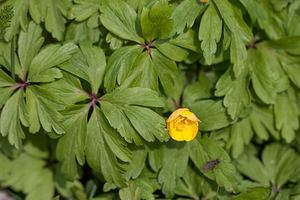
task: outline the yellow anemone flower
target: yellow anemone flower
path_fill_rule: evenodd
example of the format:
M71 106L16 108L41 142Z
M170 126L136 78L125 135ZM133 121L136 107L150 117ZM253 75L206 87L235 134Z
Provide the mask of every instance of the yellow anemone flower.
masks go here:
M170 116L167 121L167 129L168 127L170 137L177 141L189 141L193 140L196 136L198 131L198 122L200 122L200 120L196 117L194 113L190 112L189 109L185 108L180 108L173 112Z

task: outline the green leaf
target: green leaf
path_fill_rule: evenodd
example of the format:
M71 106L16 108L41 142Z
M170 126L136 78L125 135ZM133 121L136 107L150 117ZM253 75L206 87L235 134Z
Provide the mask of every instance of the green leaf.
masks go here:
M127 166L126 167L126 178L129 179L131 178L136 179L140 175L142 171L145 166L145 162L147 157L147 150L146 152L144 148L139 148L132 151L132 159L129 165Z
M291 1L276 0L272 0L271 2L273 6L276 11L280 11L286 7L287 7L287 6Z
M211 179L216 181L218 185L224 187L228 191L237 191L238 184L240 184L239 177L234 165L232 164L229 156L225 150L221 147L213 140L205 136L206 137L200 138L198 135L195 139L188 143L188 148L189 154L193 162L200 171L206 176ZM204 165L208 162L219 158L221 162L215 166L210 170L205 172Z
M44 15L46 11L45 7L41 7L41 0L30 0L29 2L28 0L29 12L31 17L36 24L40 24L42 20L42 15Z
M200 80L196 82L188 85L185 88L183 95L183 104L182 102L183 107L189 107L194 103L199 100L202 100L207 99L212 97L212 94L209 80L205 79L206 78L202 76L203 72L201 72L201 78L198 79Z
M119 191L119 196L121 200L131 199L136 200L141 199L141 194L142 196L141 190L138 188L134 188L134 187L130 185L129 187L123 188L120 190Z
M113 104L106 102L101 102L101 108L107 119L112 127L116 129L125 140L130 143L133 141L134 143L138 145L142 145L143 143L138 133L134 128L122 109L118 106L114 106Z
M3 106L13 93L15 89L16 88L11 87L9 88L0 88L0 94L1 92L0 101L0 108Z
M194 31L191 29L190 29L185 32L181 34L176 37L171 38L169 41L172 45L176 45L176 46L191 50L197 52L198 50L198 46L199 46L195 31Z
M161 84L166 94L168 94L168 95L172 93L174 83L176 80L176 78L178 71L177 67L175 62L168 59L157 51L153 49L152 52L152 58L154 66L159 78Z
M148 151L148 155L149 163L150 166L153 171L158 172L158 170L162 167L164 151L165 145L163 145L160 143L148 143L146 147L147 147Z
M213 59L213 55L216 53L217 49L217 43L220 41L222 33L222 21L214 5L215 4L210 4L209 6L203 15L201 19L199 33L198 37L201 42L202 40L201 47L202 51L203 49L204 57L208 65L211 65Z
M269 173L273 184L274 185L279 188L294 177L299 173L299 168L297 167L299 164L300 158L299 160L299 155L292 149L286 146L283 146L277 143L273 143L267 146L266 146L262 154L262 158L264 165Z
M63 113L65 118L64 124L66 128L66 132L64 136L59 139L56 150L57 159L62 162L62 171L67 179L71 180L75 179L78 173L76 159L81 166L85 163L84 151L85 147L85 143L87 131L87 119L88 113L86 110L87 105L77 105L75 106L71 106L66 109Z
M134 88L131 88L117 89L112 92L105 95L101 97L101 99L106 100L115 104L126 105L135 105L153 107L162 107L164 106L164 102L163 98L159 97L157 92L147 88L143 88L138 87Z
M155 194L153 194L159 187L159 185L157 181L157 175L146 168L145 168L137 179L127 181L127 187L123 188L119 191L119 195L122 200L133 199L137 199L135 200L142 199L155 199Z
M60 169L58 165L56 168L54 179L55 183L55 187L57 191L61 196L65 198L69 196L74 196L72 197L77 198L86 199L86 197L83 186L78 179L72 182L68 181L65 179L63 174L62 174Z
M67 13L71 6L71 1L67 0L60 1L58 0L30 0L29 3L29 8L30 14L33 19L36 22L34 23L41 24L39 23L44 22L46 30L51 33L52 37L60 41L64 39L65 25L66 21L67 20L63 17L67 15Z
M136 60L130 73L131 74L125 81L121 88L128 87L146 87L150 88L154 90L158 90L158 75L166 93L172 92L171 91L172 84L174 81L177 71L176 63L168 59L159 53L155 50L153 50L153 60L148 56L146 52L140 55Z
M66 30L65 41L71 41L74 43L78 43L82 41L90 41L93 43L99 41L100 34L100 30L96 28L89 28L86 21L82 21L84 22L73 22L68 26Z
M101 3L101 1L99 0L76 0L74 5L72 7L70 15L72 18L74 17L76 21L81 21L86 20L96 14L98 16L100 15L99 10Z
M12 86L17 84L11 77L7 75L4 71L0 70L0 86L1 88L4 87Z
M245 65L247 58L247 52L246 47L239 34L233 32L231 42L230 53L231 63L235 65L233 65L233 70L235 74L237 77L245 71L245 69L244 69L246 65Z
M149 88L153 90L158 91L158 76L156 70L155 71L155 66L152 59L151 58L147 53L148 52L144 52L138 56L133 65L131 69L128 73L129 76L127 78L123 83L121 86L122 88L131 87L142 87Z
M15 146L16 148L20 148L22 141L25 137L21 124L21 120L24 115L25 107L24 97L24 93L22 90L18 90L15 94L8 99L1 113L0 124L0 125L2 136L8 136L8 140L10 144ZM23 125L27 125L24 118L22 122Z
M177 182L177 177L182 177L187 167L188 161L188 156L187 145L184 143L172 142L167 145L164 152L164 156L162 168L159 173L158 177L158 181L162 184L162 191L166 196L168 198L172 198L174 195Z
M175 61L182 61L187 58L188 54L189 54L187 50L180 47L176 45L171 43L172 42L164 42L160 43L159 41L154 44L154 45L157 49L169 58Z
M12 71L11 60L12 56L11 45L11 40L9 43L1 42L0 43L1 46L0 51L0 61L1 67L3 67L5 71L6 70L12 74L11 69ZM14 62L15 68L14 66L15 72L15 74L23 78L24 74L22 74L21 69L21 68L17 54L15 53L16 54L12 57L15 57Z
M45 22L45 27L47 31L51 32L52 36L58 40L61 41L63 38L65 30L65 23L66 21L63 15L63 9L67 10L68 8L64 2L59 0L41 0L41 5L46 11L46 13L43 13L44 17L43 21Z
M122 84L129 74L129 72L134 63L137 58L141 53L143 49L140 46L137 45L133 46L122 47L114 52L110 57L108 61L106 73L104 79L104 86L108 92L109 92L117 86Z
M80 47L83 54L86 59L86 66L88 66L88 69L86 69L89 79L89 83L91 84L92 90L93 93L97 93L102 83L106 64L105 57L104 53L102 49L98 47L94 47L89 43L85 42L81 42L83 43L80 43Z
M32 82L51 82L57 80L55 79L59 79L63 77L63 75L59 69L55 68L49 68L51 69L46 69L46 70L38 74L38 77L37 75L33 75L30 80Z
M123 44L123 40L120 38L111 33L109 33L107 34L105 39L108 44L109 42L109 45L110 49L115 50L121 48Z
M276 139L278 140L280 138L279 133L275 128L275 121L274 116L272 110L258 106L259 105L252 105L252 111L249 117L251 122L251 125L254 131L259 138L264 140L268 140L269 138L269 133Z
M88 134L87 135L86 146L85 150L86 158L88 163L93 169L97 171L101 171L105 179L109 183L113 183L121 187L125 185L125 179L123 175L123 170L117 160L111 149L109 147L106 140L105 135L109 134L103 127L108 125L103 115L97 108L93 113L88 124L87 130Z
M252 199L259 200L267 200L271 192L271 189L269 188L259 187L255 187L257 188L251 188L246 192L244 192L240 194L235 197L234 196L234 200L254 200Z
M176 185L175 193L181 196L187 196L193 198L198 198L203 190L205 190L208 185L208 183L203 176L189 165L188 166L181 180L177 182L177 187Z
M65 132L64 127L62 124L63 116L57 111L60 107L55 100L56 95L51 92L47 91L47 85L38 86L34 85L28 87L26 91L26 107L28 111L30 124L29 129L30 133L35 133L40 130L40 123L44 129L48 132L54 131L58 134L62 134Z
M278 143L272 143L265 147L263 151L262 156L263 163L262 164L253 152L252 154L248 148L243 155L236 160L237 166L240 172L253 180L257 181L265 186L271 185L279 188L288 181L292 179L299 171L297 166L298 166L300 160L298 156L293 149L289 148ZM251 147L254 148L254 146Z
M100 9L102 13L100 16L101 21L104 26L110 31L116 35L124 39L135 41L139 43L143 43L144 42L142 38L138 35L138 31L136 27L137 14L136 13L127 3L123 1L113 0L105 0L101 6Z
M51 170L44 167L45 161L35 157L27 153L23 153L14 160L10 161L8 170L11 175L2 183L5 187L9 186L15 190L20 191L26 194L25 200L38 200L41 198L47 200L51 200L54 193L54 189L53 174Z
M236 34L240 35L242 40L245 41L249 42L252 41L253 36L251 30L247 25L240 14L238 12L235 7L232 6L228 0L213 0L214 5L218 8L219 12L223 19L225 23L231 32Z
M10 61L11 65L11 69L10 72L11 70L11 75L14 81L15 79L15 57L14 42L14 37L13 35L11 42L11 54L10 58L12 59L10 59L11 63Z
M0 160L1 162L0 169L2 173L0 175L0 179L1 181L5 180L9 178L9 175L11 163L9 159L8 160L7 156L2 153L0 153Z
M255 92L261 100L265 103L270 104L274 104L276 96L275 80L274 79L273 74L272 76L273 71L272 67L266 63L262 54L258 51L254 50L250 50L249 52L248 50L248 59L250 70L252 70L251 75L252 82Z
M173 90L168 96L168 99L164 101L166 101L166 109L172 110L176 107L175 104L179 105L180 103L182 94L184 90L185 85L184 85L186 81L185 73L182 71L178 71L178 73L176 77L176 82L174 83Z
M224 106L227 107L227 111L233 120L237 119L241 113L250 103L250 96L248 88L249 82L249 81L247 77L247 72L245 72L236 78L233 74L232 68L230 67L220 78L217 83L216 88L215 95L218 96L223 96L225 95L223 102Z
M292 56L286 53L280 52L279 54L279 58L282 66L290 80L299 88L300 88L300 80L298 76L297 75L300 71L300 61L297 56Z
M290 199L291 195L291 189L281 189L276 196L276 200L282 200L280 199L285 200L286 200Z
M287 76L282 67L280 64L280 62L276 55L276 52L274 51L270 51L264 48L259 48L258 50L262 55L267 66L272 66L271 73L272 74L270 74L273 80L274 84L276 88L276 92L282 92L286 90L290 87L290 83Z
M109 124L107 120L102 116L105 121L105 124L103 121L102 125L104 133L104 138L108 146L114 154L115 155L122 161L125 162L129 162L132 158L131 152L129 148L127 148L127 144L120 136Z
M240 0L240 2L244 5L248 12L251 17L252 21L257 21L260 28L264 30L265 30L269 37L273 39L277 39L279 36L283 36L284 34L283 28L281 26L277 20L276 22L276 18L272 16L273 9L269 2L265 1L255 0L254 1Z
M250 119L248 118L242 120L241 121L236 123L231 126L230 133L231 134L229 144L232 144L232 156L233 158L237 158L238 156L244 152L244 147L249 144L253 136L253 133L251 127Z
M47 84L48 88L48 92L50 92L55 95L53 101L55 101L59 100L58 103L62 103L66 105L70 105L79 102L86 100L88 97L83 91L82 87L80 83L80 80L73 76L67 73L63 73L64 78Z
M26 198L26 200L37 200L41 198L44 199L51 199L54 194L54 190L53 175L51 170L49 169L42 169L38 174L30 173L35 175L37 176L32 178L34 179L37 177L39 177L35 183L30 182L31 184L31 188L25 188L25 192L28 192L28 194ZM30 181L32 180L28 178L27 180L31 180Z
M43 77L44 73L48 74L49 72L48 70L70 59L72 55L78 47L71 43L68 43L62 46L57 44L58 45L50 45L45 48L38 53L33 59L30 66L29 71L28 80L32 82L45 82L44 80L38 77L38 76L42 75ZM57 72L55 73L51 73L55 76L53 77L57 76Z
M7 3L7 4L11 4L13 7L13 11L14 15L11 21L10 26L6 30L5 36L4 37L7 42L11 40L14 35L18 32L20 25L24 31L26 29L28 22L27 14L28 10L28 0L13 0L8 2Z
M285 92L278 95L277 96L276 101L274 106L274 110L276 123L276 129L281 130L282 136L289 144L295 137L295 130L299 129L299 124L297 108L296 106Z
M280 50L292 51L299 52L299 50L300 36L292 36L288 37L284 37L277 40L271 41L267 41L263 44L266 45L269 47Z
M151 6L151 5L155 3L155 1L153 0L125 0L129 5L140 13L143 7Z
M87 81L87 82L89 81L88 70L88 65L86 59L81 51L80 52L79 48L69 61L63 63L59 65L60 68L70 73Z
M300 5L298 1L293 1L288 8L289 14L287 26L289 31L288 30L290 36L291 35L298 35L295 33L299 30L296 29L298 29L297 22L299 15L297 15L297 11L299 7L299 5Z
M18 42L18 54L20 61L21 66L25 73L27 73L30 65L32 61L35 56L39 51L45 39L41 36L42 32L42 28L34 23L35 22L30 22L28 28L27 32L21 31L21 33Z
M105 95L101 98L103 100L100 102L103 111L108 120L112 127L116 128L121 135L128 143L133 141L137 144L141 144L141 140L137 133L138 132L145 140L150 141L154 140L153 134L161 141L168 139L168 136L165 132L165 124L164 119L151 110L146 108L139 107L136 105L142 106L161 107L165 106L163 100L158 96L156 92L146 88L125 88L123 89L117 89L112 92Z
M201 123L199 123L199 130L203 131L207 131L219 129L228 126L231 122L229 118L226 113L226 109L222 106L222 101L204 100L200 100L191 105L191 111L195 113L201 121Z
M177 7L176 6L172 14L171 18L174 19L174 27L171 35L175 34L176 33L182 33L186 27L190 29L193 25L196 18L203 12L205 8L204 4L203 4L196 0L184 0L186 1L182 1Z
M151 8L151 9L147 8L143 8L143 10L141 14L141 25L143 34L145 38L149 41L151 41L165 38L166 37L172 32L174 24L174 20L170 18L172 14L172 6L168 5L168 1L166 0L158 0Z
M165 122L164 118L159 115L155 112L149 109L141 107L135 106L130 106L128 107L124 107L124 110L125 114L128 118L133 126L143 138L147 141L154 141L155 137L161 142L169 140L169 136L165 127Z

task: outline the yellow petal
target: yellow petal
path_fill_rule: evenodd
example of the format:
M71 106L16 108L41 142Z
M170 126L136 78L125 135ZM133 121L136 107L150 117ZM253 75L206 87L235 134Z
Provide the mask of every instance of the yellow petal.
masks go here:
M177 131L176 129L172 128L171 129L169 132L170 137L174 140L179 141L184 141L184 136L185 138L186 131Z
M170 122L177 118L180 114L181 116L181 113L185 111L189 111L189 109L185 108L182 108L178 109L171 114L167 121L168 122Z
M193 140L196 136L198 132L198 122L196 122L190 125L188 129L181 131L177 130L175 126L174 128L174 122L172 122L168 124L169 134L171 138L177 141L189 141Z
M188 130L189 130L188 134L185 135L185 141L189 141L193 140L196 136L198 131L198 128L196 124L194 124L190 126Z
M177 131L176 128L173 127L173 123L172 121L169 125L169 134L171 138L177 141L184 141L184 131Z
M193 128L194 127L190 126L189 127L186 131L185 135L184 136L184 140L187 141L188 141L192 140L193 136Z
M188 119L195 122L200 122L200 121L196 116L196 115L188 110L184 110L186 111L183 111L180 115L187 118Z

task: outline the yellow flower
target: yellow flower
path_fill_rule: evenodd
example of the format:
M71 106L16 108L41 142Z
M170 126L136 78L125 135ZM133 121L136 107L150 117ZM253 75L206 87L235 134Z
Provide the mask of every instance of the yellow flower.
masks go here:
M170 137L177 141L190 141L194 139L197 134L198 130L198 122L200 122L200 120L196 117L194 113L190 112L189 109L185 108L180 108L173 112L170 116L167 121L167 129L168 127Z
M199 0L203 3L208 2L208 0Z

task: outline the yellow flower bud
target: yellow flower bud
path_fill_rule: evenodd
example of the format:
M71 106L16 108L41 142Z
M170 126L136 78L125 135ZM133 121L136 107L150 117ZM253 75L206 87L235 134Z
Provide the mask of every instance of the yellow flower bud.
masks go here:
M196 136L198 131L198 122L200 122L200 120L196 117L194 113L190 112L189 109L185 108L180 108L173 112L170 116L167 121L167 129L168 127L170 137L177 141L189 141L193 140Z

